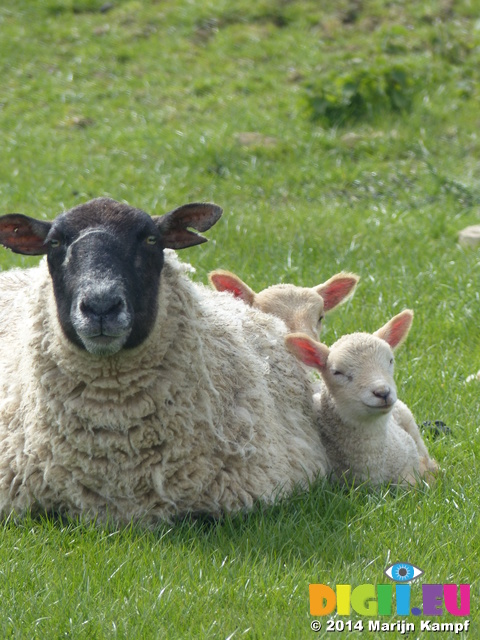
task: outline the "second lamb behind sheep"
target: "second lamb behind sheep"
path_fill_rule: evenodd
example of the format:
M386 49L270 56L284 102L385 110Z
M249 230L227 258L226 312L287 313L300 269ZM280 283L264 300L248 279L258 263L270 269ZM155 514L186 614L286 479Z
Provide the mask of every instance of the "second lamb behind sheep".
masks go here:
M385 482L414 484L419 476L427 478L438 470L437 464L429 455L416 423L408 407L397 398L396 388L393 377L394 363L393 351L401 344L408 334L413 318L413 311L405 310L372 335L367 333L355 333L341 337L330 349L325 345L315 341L305 334L291 334L286 337L287 347L306 365L319 370L325 383L316 398L320 433L337 478L354 479L357 483L368 480L374 484Z
M297 286L290 284L280 284L271 286L258 293L254 291L236 275L228 271L218 270L209 273L209 279L212 285L219 291L228 291L248 305L280 318L286 325L290 332L304 332L313 338L317 338L321 328L321 323L325 314L347 299L353 292L359 280L359 276L349 273L340 273L333 276L323 284L310 288Z

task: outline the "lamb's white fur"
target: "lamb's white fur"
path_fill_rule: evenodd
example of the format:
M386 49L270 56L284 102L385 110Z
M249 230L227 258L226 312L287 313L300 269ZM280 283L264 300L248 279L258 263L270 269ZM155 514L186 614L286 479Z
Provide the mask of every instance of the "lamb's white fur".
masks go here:
M305 485L328 470L326 456L315 426L311 387L302 365L284 348L285 327L282 322L247 306L229 296L190 282L174 252L165 251L156 324L150 336L138 347L105 357L95 356L74 346L64 335L58 321L52 285L45 260L36 268L0 274L0 513L22 512L27 509L60 510L73 515L127 522L133 518L148 524L188 513L218 514L251 508L256 500L272 502L277 495L288 493L296 485Z
M353 292L359 280L359 276L349 273L340 273L333 276L323 284L311 288L285 284L273 285L257 293L253 290L235 274L224 270L214 270L209 275L209 279L212 285L219 291L228 291L248 304L266 313L271 314L283 320L291 333L302 332L313 338L317 338L321 328L321 323L325 314L347 299Z
M405 404L397 399L395 383L393 377L393 351L404 339L409 331L413 316L411 311L407 310L398 315L373 335L365 333L354 333L341 338L329 349L326 345L313 341L305 334L290 334L286 339L288 348L304 363L319 370L325 383L320 393L315 395L319 429L336 477L353 479L357 482L368 480L374 484L385 482L415 484L417 476L429 476L438 470L436 462L431 459L411 412Z

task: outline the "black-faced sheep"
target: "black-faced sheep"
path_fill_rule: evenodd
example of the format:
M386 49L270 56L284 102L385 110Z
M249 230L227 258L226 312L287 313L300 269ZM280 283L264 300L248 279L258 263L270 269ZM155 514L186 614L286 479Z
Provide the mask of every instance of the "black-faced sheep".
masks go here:
M317 398L318 426L336 477L353 479L358 482L368 480L374 484L385 482L415 484L418 475L430 478L438 469L436 462L430 457L417 425L408 407L397 398L396 387L393 377L394 361L393 351L401 344L408 334L413 318L413 312L406 310L393 318L374 334L358 333L343 336L330 348L303 334L291 334L286 337L287 346L303 363L320 371L325 384Z
M205 231L219 219L222 209L212 204L188 204L158 218L104 197L76 207L48 223L12 213L0 219L0 243L18 253L47 256L37 267L0 274L0 513L30 509L59 510L72 515L127 522L133 518L148 524L189 513L219 514L251 508L256 500L270 502L298 484L304 485L327 470L327 460L315 425L311 389L305 370L284 347L285 327L281 321L250 308L229 296L191 282L173 251L205 241L189 228Z

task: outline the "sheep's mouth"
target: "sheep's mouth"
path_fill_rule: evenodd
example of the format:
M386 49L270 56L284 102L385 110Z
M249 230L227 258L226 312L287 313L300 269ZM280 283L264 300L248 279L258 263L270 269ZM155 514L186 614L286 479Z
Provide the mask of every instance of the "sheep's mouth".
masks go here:
M128 337L129 332L123 332L125 333L113 335L102 333L87 335L78 334L87 352L100 356L113 355L122 349Z

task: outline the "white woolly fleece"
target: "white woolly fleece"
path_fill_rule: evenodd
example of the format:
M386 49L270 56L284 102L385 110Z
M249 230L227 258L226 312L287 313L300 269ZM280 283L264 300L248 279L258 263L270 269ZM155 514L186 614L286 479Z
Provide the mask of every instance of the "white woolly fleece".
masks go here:
M214 515L250 508L257 499L268 502L299 484L303 486L329 470L326 456L315 425L311 386L302 366L284 347L286 328L281 321L253 309L231 297L190 282L174 252L168 250L161 279L157 321L150 337L139 347L102 358L81 350L66 339L58 323L54 295L45 260L37 268L0 273L0 514L29 509L58 510L74 515L126 523L133 518L147 525L187 513L206 513Z

